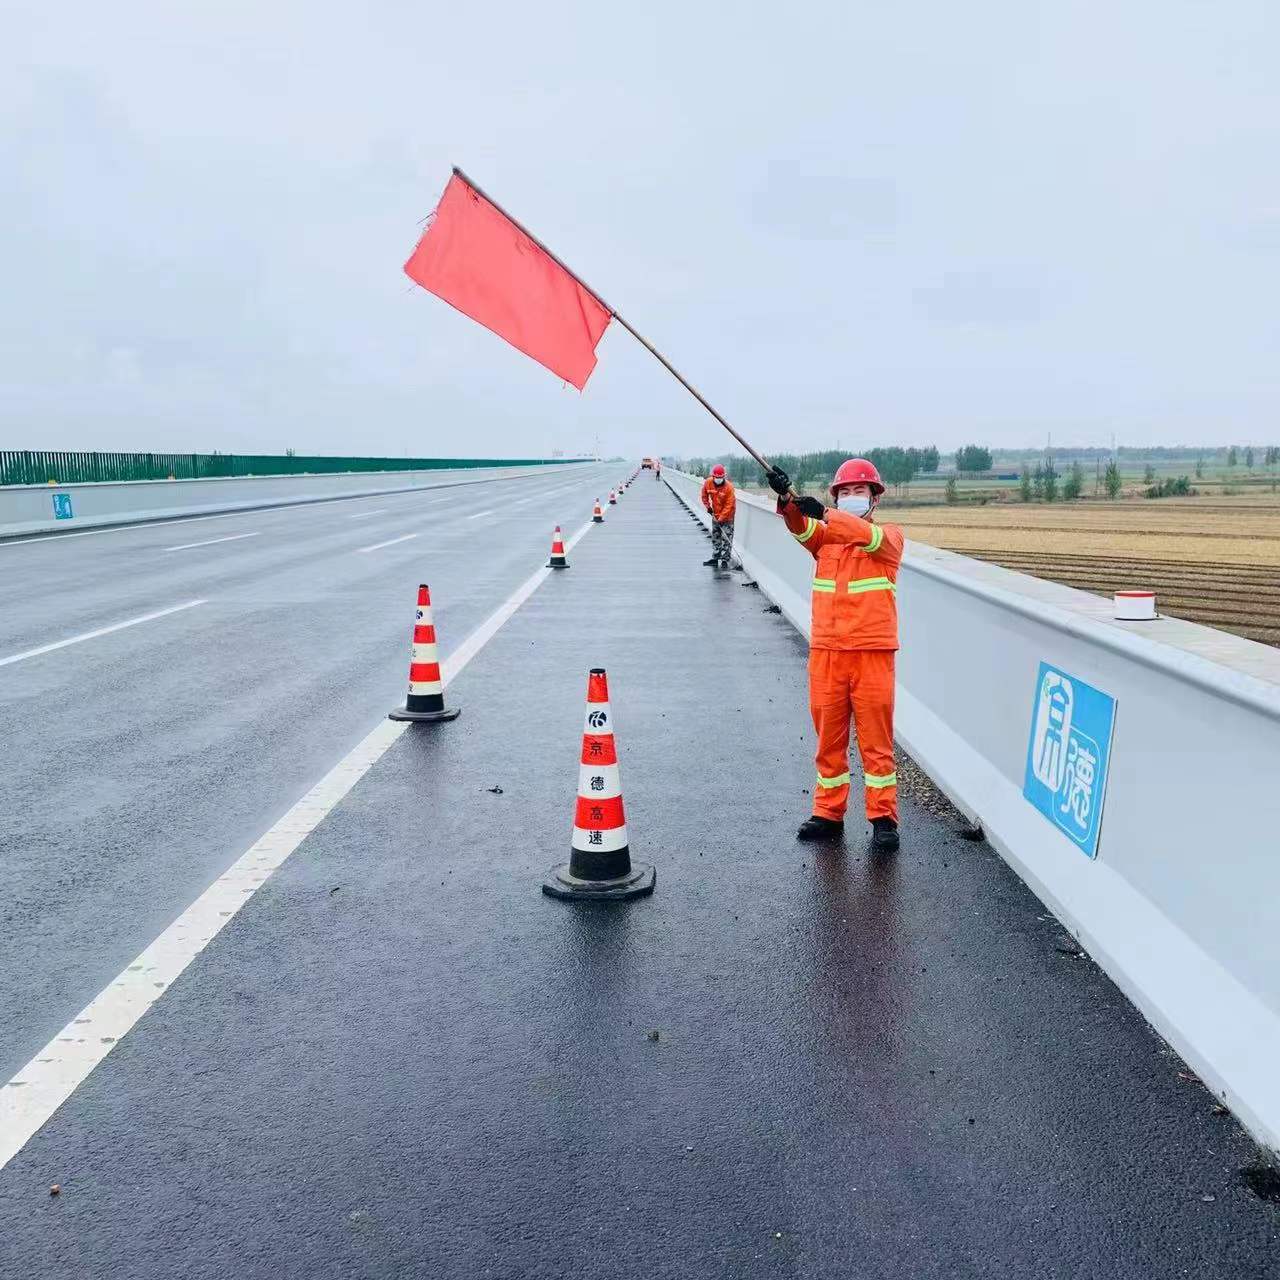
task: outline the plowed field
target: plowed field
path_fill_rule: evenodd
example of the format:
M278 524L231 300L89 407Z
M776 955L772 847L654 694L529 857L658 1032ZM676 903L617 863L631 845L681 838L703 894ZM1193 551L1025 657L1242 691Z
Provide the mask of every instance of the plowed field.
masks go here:
M910 538L1101 595L1124 589L1154 589L1160 611L1273 645L1280 645L1280 503L1246 499L1231 502L1189 499L1060 505L1012 504L894 509L887 503L879 518L901 524Z

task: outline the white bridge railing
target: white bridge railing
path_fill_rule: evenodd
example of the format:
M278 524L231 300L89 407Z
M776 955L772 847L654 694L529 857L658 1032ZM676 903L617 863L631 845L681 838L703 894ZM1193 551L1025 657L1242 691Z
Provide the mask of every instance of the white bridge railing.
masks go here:
M1260 1140L1280 1151L1280 650L1176 619L1117 623L1110 601L918 544L909 544L898 584L902 648L898 663L897 730L900 741L1138 1006ZM790 536L770 503L740 493L734 546L744 568L798 629L808 634L813 559ZM674 493L702 518L698 479L668 468L662 474ZM1069 1055L1071 1028L1054 1028Z
M60 532L141 521L315 502L333 499L493 481L512 477L557 475L573 464L520 467L471 468L325 474L84 483L42 486L0 486L0 538L47 532Z

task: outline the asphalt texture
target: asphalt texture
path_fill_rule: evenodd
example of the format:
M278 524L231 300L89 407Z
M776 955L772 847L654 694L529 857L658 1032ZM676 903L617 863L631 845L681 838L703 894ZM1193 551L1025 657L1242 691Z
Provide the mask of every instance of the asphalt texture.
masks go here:
M0 542L0 659L201 597L206 604L0 668L0 865L0 1079L7 1079L118 973L404 695L417 584L431 585L442 654L447 654L547 557L554 522L571 532L588 519L596 492L626 474L621 465L568 473L138 526L77 537ZM415 537L372 551L361 550L408 534Z
M909 797L899 855L871 861L854 822L843 846L819 850L793 842L813 781L803 642L737 574L701 568L708 544L669 493L645 475L449 687L459 721L409 729L0 1175L0 1277L104 1277L1269 1277L1280 1276L1280 1207L1260 1201L1239 1180L1259 1152L1130 1006L994 853ZM658 866L657 893L629 904L562 903L540 893L542 873L568 856L587 670L607 667L633 855ZM341 635L257 723L258 735L323 736L329 701L360 704L367 722L400 688L357 675L379 642L360 632L345 647ZM248 642L219 669L222 697L190 700L158 756L150 708L135 723L138 796L165 774L184 732L207 741L209 718L247 716L272 685L242 669L264 651ZM142 806L130 874L166 885L193 839L188 815ZM57 960L32 939L4 957L5 1007L29 1039ZM86 906L106 891L42 862L21 869L32 905L74 882ZM513 535L478 520L451 551L493 556ZM94 804L111 794L104 753L72 762ZM273 783L284 808L322 764L315 756ZM121 904L101 896L86 946L117 929ZM232 860L243 816L192 860ZM402 651L401 610L382 599L389 644ZM42 821L57 815L52 793L37 801ZM363 582L347 605L375 606Z

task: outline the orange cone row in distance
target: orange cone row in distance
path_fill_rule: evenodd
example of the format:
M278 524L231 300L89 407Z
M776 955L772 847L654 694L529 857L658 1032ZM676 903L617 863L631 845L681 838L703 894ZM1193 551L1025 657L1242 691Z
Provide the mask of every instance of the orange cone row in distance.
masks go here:
M631 862L605 669L593 668L589 674L578 791L569 862L553 868L543 879L543 893L563 899L627 899L653 893L657 873L652 865Z

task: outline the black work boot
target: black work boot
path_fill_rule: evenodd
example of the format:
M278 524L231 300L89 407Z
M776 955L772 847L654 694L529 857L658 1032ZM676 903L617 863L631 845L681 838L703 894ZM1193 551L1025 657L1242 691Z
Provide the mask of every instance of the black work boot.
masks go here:
M714 556L713 557L702 562L704 566L713 567L717 567L719 563L718 557Z
M871 820L873 830L869 848L871 853L890 853L898 850L900 842L897 823L890 817L879 817Z
M833 820L816 815L812 815L797 830L796 836L798 840L807 842L837 838L842 835L844 827L843 821Z

